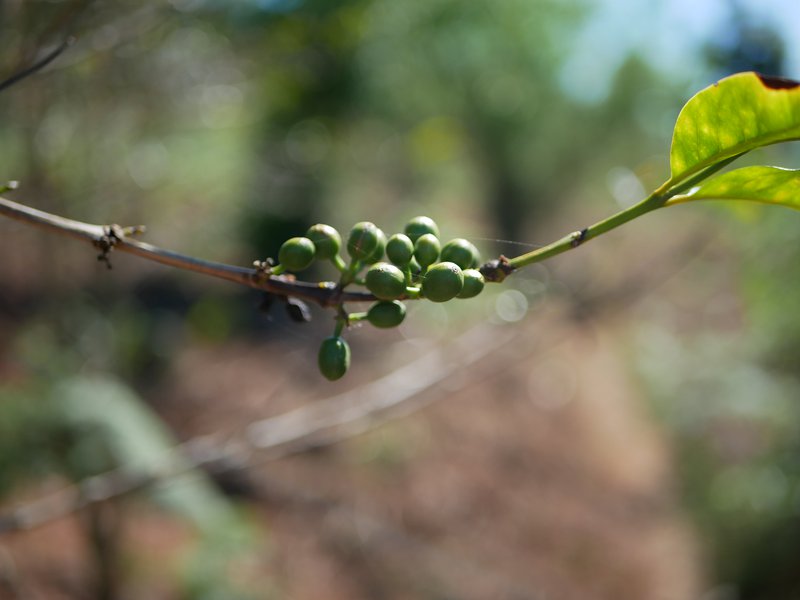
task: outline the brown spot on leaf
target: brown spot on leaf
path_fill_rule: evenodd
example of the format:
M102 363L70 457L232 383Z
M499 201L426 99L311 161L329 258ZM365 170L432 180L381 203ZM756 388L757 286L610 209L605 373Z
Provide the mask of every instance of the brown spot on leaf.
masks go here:
M800 86L800 82L787 78L763 75L756 73L757 76L765 87L775 90L786 90L793 89Z

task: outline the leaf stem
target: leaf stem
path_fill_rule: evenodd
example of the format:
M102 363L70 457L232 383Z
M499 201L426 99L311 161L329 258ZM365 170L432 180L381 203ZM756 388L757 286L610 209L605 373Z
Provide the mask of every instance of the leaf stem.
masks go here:
M700 182L716 173L746 153L742 152L721 161L694 174L681 182L675 183L671 180L665 183L660 189L669 189L668 196L665 201L690 189Z
M548 245L525 254L507 260L505 264L513 270L541 261L577 247L590 240L634 219L663 206L670 194L662 192L660 189L638 203L582 230L573 232Z
M579 231L574 232L546 246L511 259L501 257L501 261L492 261L481 268L482 273L489 281L501 281L510 273L517 269L546 259L577 247L594 238L655 209L665 206L672 197L682 193L719 171L746 153L745 151L726 158L682 180L669 179L642 201L591 226Z

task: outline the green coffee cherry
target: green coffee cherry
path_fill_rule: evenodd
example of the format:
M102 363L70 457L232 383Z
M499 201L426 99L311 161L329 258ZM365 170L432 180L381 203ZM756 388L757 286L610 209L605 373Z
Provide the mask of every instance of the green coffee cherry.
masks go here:
M339 379L345 374L349 367L350 363L350 350L349 346L345 340L338 336L332 336L322 341L318 356L318 366L323 376L332 381Z
M475 297L484 289L485 284L485 280L482 274L477 269L465 269L463 272L464 282L461 292L457 294L457 298L463 299Z
M378 236L379 240L378 244L375 249L363 262L367 264L371 264L379 262L383 259L385 249L387 241L384 232L378 228Z
M379 262L370 267L366 274L365 280L367 288L378 298L384 300L393 300L402 296L405 292L406 286L405 274L397 267L389 263Z
M396 300L394 301L383 301L377 302L370 307L367 313L367 319L373 326L381 328L391 328L400 325L404 319L406 314L406 308L404 304Z
M315 245L311 240L305 237L294 237L285 241L280 248L278 258L280 265L291 271L301 271L310 266L314 259L315 253Z
M424 268L436 262L439 257L440 251L440 244L438 238L432 234L428 233L420 236L415 243L414 256L421 267Z
M309 228L305 236L314 243L315 249L315 258L322 260L330 260L339 253L341 246L341 237L337 230L329 225L323 224L315 224Z
M431 218L424 216L419 216L410 220L406 225L403 232L411 239L412 243L416 244L418 238L425 234L431 234L438 238L439 236L439 230L437 225Z
M480 262L480 254L473 244L466 239L456 238L446 243L441 250L441 260L452 262L458 265L463 269L469 269L477 266Z
M394 234L389 239L386 246L386 255L392 263L401 267L407 266L413 257L414 251L414 245L410 238L404 234Z
M422 293L425 297L434 302L445 302L457 296L462 290L464 283L464 278L463 273L460 267L454 263L450 262L440 262L430 267L426 273L422 283Z
M380 248L382 232L377 226L370 222L359 222L353 226L348 237L347 248L348 252L353 259L364 261L373 255Z

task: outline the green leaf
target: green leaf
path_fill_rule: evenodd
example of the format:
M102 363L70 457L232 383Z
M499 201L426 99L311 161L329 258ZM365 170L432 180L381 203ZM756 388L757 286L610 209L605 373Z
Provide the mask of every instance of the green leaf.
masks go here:
M703 90L690 99L679 114L674 131L670 157L671 177L665 188L671 188L727 160L759 147L781 142L800 139L800 83L791 80L760 75L751 71L730 76Z
M800 171L766 166L751 166L734 170L715 177L697 186L685 194L675 196L668 201L667 205L697 200L745 200L780 205L800 210Z
M55 389L54 396L67 421L78 430L95 431L99 433L110 450L116 464L125 466L135 472L151 473L164 466L164 461L174 459L175 441L162 421L131 389L121 382L109 377L88 377L78 376L63 383ZM157 500L194 522L206 535L227 530L239 518L228 501L200 471L188 475L172 479L162 485L156 485L150 489Z
M213 484L200 469L177 477L172 477L147 488L154 499L196 525L201 535L188 559L185 573L187 593L181 597L204 598L246 598L241 582L230 576L231 569L256 549L254 526ZM54 400L68 422L85 438L95 433L100 435L116 463L135 473L155 473L168 461L181 460L175 453L176 443L168 429L156 413L124 383L110 377L94 376L78 376L61 383L54 391Z

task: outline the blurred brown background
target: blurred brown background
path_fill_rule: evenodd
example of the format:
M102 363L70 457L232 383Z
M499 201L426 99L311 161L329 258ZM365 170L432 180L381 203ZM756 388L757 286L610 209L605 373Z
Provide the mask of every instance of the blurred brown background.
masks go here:
M89 247L4 219L0 222L0 553L0 598L586 599L725 600L800 598L800 318L797 313L800 217L791 211L716 204L658 212L543 265L524 270L471 301L413 306L399 331L352 330L353 366L343 381L328 383L316 372L316 346L331 330L330 314L314 308L311 324L292 323L279 304L261 313L257 292L115 254L109 272ZM750 70L800 77L800 12L791 1L657 1L275 0L139 2L0 1L0 79L25 68L72 34L78 41L48 67L0 94L0 179L21 181L13 200L91 223L147 224L146 241L204 258L243 265L276 253L281 242L320 221L346 232L355 221L371 220L391 234L417 213L436 218L445 238L468 237L489 257L520 254L626 207L666 179L671 125L689 95L728 73ZM77 483L98 498L109 490L87 478L122 467L123 479L157 468L175 444L190 440L186 456L206 467L57 517L49 504L36 527L20 528L11 510ZM796 146L760 150L752 161L796 167ZM309 277L333 278L323 265Z

